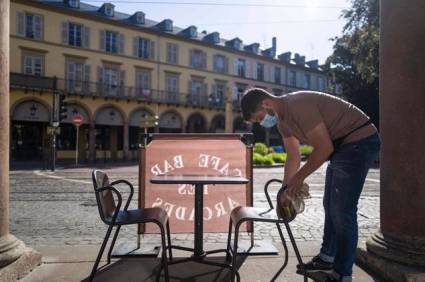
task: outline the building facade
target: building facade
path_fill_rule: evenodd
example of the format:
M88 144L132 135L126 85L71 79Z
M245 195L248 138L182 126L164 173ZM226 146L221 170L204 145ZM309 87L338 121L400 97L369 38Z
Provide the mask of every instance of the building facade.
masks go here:
M107 3L100 6L92 6L76 0L50 1L35 1L11 0L11 55L11 161L28 160L42 160L49 157L52 140L53 125L59 120L58 109L59 96L64 96L66 103L66 118L60 122L56 143L58 160L74 158L77 142L79 159L84 161L136 159L138 146L142 141L140 133L146 129L146 118L157 117L157 125L152 124L148 131L175 133L242 132L246 130L238 108L240 96L249 87L261 87L279 95L299 89L327 90L327 75L319 68L317 60L306 62L304 56L288 52L276 56L276 38L270 48L262 50L258 43L246 45L238 38L227 40L221 38L218 32L199 32L195 26L184 28L175 27L170 19L157 22L147 19L142 11L130 15L117 12L113 4ZM278 136L275 131L265 133L259 128L254 128L257 138L273 142ZM77 114L84 120L78 128L78 138L72 120Z

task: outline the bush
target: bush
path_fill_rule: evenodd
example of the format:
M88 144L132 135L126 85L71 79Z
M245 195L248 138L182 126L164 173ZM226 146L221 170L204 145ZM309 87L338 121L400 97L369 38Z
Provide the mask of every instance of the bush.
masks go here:
M270 154L266 156L265 155L263 164L266 165L274 165L275 163L271 154Z
M267 146L263 143L255 143L253 148L253 152L258 154L262 156L264 156L268 154L269 150Z
M256 164L264 164L265 158L265 157L257 153L254 153L253 156L253 163Z
M301 145L299 148L300 154L304 156L307 156L311 154L313 150L313 147L308 145Z
M285 163L287 155L285 154L287 153L274 153L270 154L272 158L275 163Z

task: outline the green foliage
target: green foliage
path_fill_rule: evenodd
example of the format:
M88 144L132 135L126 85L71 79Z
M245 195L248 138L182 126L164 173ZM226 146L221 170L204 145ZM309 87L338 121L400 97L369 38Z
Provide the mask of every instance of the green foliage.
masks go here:
M275 163L271 154L267 155L264 158L264 163L262 164L267 165L274 165Z
M300 154L304 156L307 156L311 154L313 150L313 147L308 145L301 145L299 148Z
M259 154L263 156L267 155L269 153L269 149L266 144L262 143L255 143L253 148L253 152Z
M285 163L287 155L286 153L272 153L267 156L271 156L271 157L275 163Z
M259 164L264 164L264 161L265 157L260 154L256 153L253 153L253 163L258 165Z
M378 94L379 82L379 0L352 0L352 7L343 11L342 17L348 21L343 29L343 34L339 37L334 38L333 54L327 60L324 69L328 71L335 84L342 86L342 97L357 106L370 116L374 124L379 124L379 98Z

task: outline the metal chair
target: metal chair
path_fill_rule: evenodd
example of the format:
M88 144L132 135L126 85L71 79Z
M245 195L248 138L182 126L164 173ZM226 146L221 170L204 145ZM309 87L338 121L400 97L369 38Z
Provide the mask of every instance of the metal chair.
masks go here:
M282 184L282 181L278 179L272 179L265 183L264 191L270 208L268 209L264 209L252 207L238 207L232 210L230 217L228 236L227 247L228 254L231 254L232 260L231 266L232 270L231 281L234 281L237 269L236 269L239 229L244 222L267 222L276 224L285 252L284 263L270 281L275 281L277 278L287 265L288 261L288 249L280 225L282 222L285 226L301 269L304 265L290 227L287 221L277 218L272 201L271 200L268 191L269 185L274 182ZM235 229L235 234L232 248L231 244L232 226L234 225ZM305 272L300 269L300 273L304 276L304 281L308 280ZM230 261L230 256L226 258Z
M109 226L92 270L89 281L93 281L99 263L113 228L116 225L116 229L107 256L107 264L110 264L112 251L119 232L122 225L138 224L145 223L154 223L159 227L161 234L162 254L161 265L161 269L164 268L164 276L166 281L169 281L167 257L167 247L165 237L165 231L167 236L169 247L171 244L170 231L168 217L167 213L159 207L151 208L128 210L129 205L133 196L134 190L132 184L125 180L118 180L110 183L107 175L103 172L95 169L92 173L92 179L98 207L99 213L102 221ZM124 207L121 211L122 201L122 197L120 193L114 186L118 184L126 184L130 189L130 194ZM172 258L172 250L168 247L170 260Z

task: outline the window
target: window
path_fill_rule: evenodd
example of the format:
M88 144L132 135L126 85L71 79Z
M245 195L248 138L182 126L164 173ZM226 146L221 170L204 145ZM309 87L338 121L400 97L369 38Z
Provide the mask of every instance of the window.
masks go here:
M42 39L43 37L43 17L40 15L31 14L31 13L18 12L17 17L17 31L18 35L36 39Z
M139 96L147 98L151 97L151 71L149 70L141 69L136 71L136 94Z
M274 72L274 82L277 84L281 84L281 68L279 67L275 67Z
M173 43L167 43L167 63L173 64L177 64L178 62L178 45Z
M68 0L68 5L71 7L75 8L79 8L79 0Z
M179 79L178 75L174 74L166 74L166 78L165 76L166 82L166 98L167 102L177 102L178 100L179 83Z
M98 68L98 76L99 86L98 90L101 95L109 95L116 96L121 93L124 89L125 79L125 71L119 69L119 66L111 65L113 64L103 66Z
M215 55L214 58L214 71L221 73L227 73L228 65L227 59L225 56L221 55Z
M304 74L304 88L309 89L311 88L311 75L309 74Z
M203 83L203 81L198 79L194 79L190 81L189 82L189 91L188 100L187 102L192 104L193 105L200 105L206 95L207 89L207 84Z
M325 91L325 79L322 77L318 77L318 90L321 91Z
M237 62L237 75L240 77L246 77L246 61L242 59L238 59Z
M190 50L190 66L197 68L205 69L206 67L206 53L201 50Z
M224 83L215 83L217 84L213 85L213 92L211 96L209 98L210 103L215 106L224 106L225 91L226 87Z
M114 7L111 5L106 5L105 8L105 15L112 17L114 16Z
M82 26L78 24L70 23L69 22L68 30L69 28L68 35L69 45L74 46L81 47L82 45Z
M137 37L134 42L135 46L134 45L135 51L135 56L139 58L148 59L154 59L155 49L155 42L145 38Z
M114 53L118 53L118 33L110 31L106 31L105 34L105 50L108 52Z
M264 64L260 63L257 63L257 80L263 81L264 79Z
M24 74L38 76L43 76L44 74L44 65L43 67L44 61L44 57L43 55L33 54L24 54L23 57L23 70Z
M83 61L70 59L72 60L67 60L66 69L66 82L67 90L71 92L78 93L87 92L89 91L90 73L90 65L85 65Z
M296 87L296 71L292 70L290 70L288 75L289 75L288 79L290 87L291 86Z

